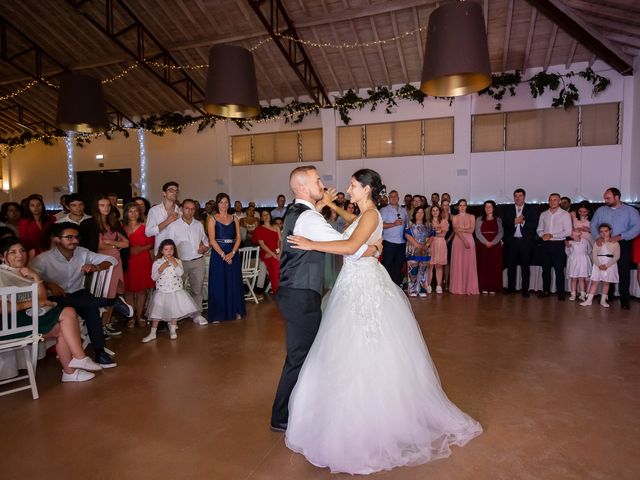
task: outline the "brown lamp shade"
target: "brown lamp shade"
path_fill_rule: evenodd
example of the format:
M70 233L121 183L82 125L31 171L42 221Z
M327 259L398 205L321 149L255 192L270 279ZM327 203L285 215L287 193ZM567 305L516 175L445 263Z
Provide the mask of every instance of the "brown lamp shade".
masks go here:
M473 1L454 1L440 6L431 13L429 20L422 76L421 91L432 96L461 96L479 91L490 85L492 81L484 19L481 6Z
M109 129L109 124L101 82L89 76L78 74L65 74L60 77L60 83L57 112L56 125L61 129L66 131L70 130L83 133L91 133L105 131Z
M260 111L254 62L252 53L246 49L238 46L223 44L219 44L212 47L210 51L205 102L205 110L209 113L222 117L235 118L248 118L255 117Z

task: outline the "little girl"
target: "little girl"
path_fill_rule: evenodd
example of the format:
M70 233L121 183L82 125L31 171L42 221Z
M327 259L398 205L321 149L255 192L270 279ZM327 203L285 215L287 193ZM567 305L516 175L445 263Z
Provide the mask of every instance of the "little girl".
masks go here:
M152 323L150 333L142 339L143 344L156 339L157 326L160 320L169 321L170 339L177 339L177 320L200 311L190 295L184 290L182 281L183 269L182 263L177 256L176 246L172 239L165 239L160 244L156 258L152 266L151 278L156 282L156 289L148 307L147 316Z
M600 302L601 306L608 308L607 297L609 289L609 284L619 282L617 263L620 256L620 248L618 242L610 242L612 227L604 223L599 225L599 232L600 236L596 242L593 249L593 267L591 277L591 286L587 299L579 305L586 306L592 305L593 298L597 290L598 282L603 282ZM601 243L600 247L597 243Z
M572 238L566 241L566 252L567 256L566 273L567 277L571 279L571 293L569 300L576 300L576 288L579 287L579 300L583 301L587 299L586 288L586 278L590 275L592 268L590 257L592 249L591 244L580 231L574 229L572 233Z

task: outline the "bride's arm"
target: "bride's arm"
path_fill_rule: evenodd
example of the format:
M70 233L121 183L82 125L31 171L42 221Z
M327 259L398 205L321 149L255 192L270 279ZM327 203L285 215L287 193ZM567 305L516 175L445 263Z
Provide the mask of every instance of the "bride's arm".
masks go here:
M334 211L350 225L357 217L355 214L348 212L341 207L332 202L335 197L335 188L330 188L324 192L323 201L322 199L323 204L330 207Z
M314 250L322 252L343 255L351 255L357 252L367 241L377 226L378 222L378 216L374 210L368 210L362 216L358 225L351 236L345 240L323 241L314 241L301 236L293 235L287 237L287 241L295 248L305 250Z

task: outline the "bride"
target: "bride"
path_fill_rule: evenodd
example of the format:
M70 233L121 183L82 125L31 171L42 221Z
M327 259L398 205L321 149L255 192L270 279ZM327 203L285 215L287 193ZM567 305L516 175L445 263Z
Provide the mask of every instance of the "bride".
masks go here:
M369 257L354 261L347 258L363 244L373 244L381 237L382 221L374 203L383 188L379 174L373 170L361 169L354 173L348 191L353 202L358 203L361 213L344 233L345 241L315 242L299 236L289 236L288 241L296 248L345 255L344 265L326 304L319 331L302 369L289 403L289 421L286 433L286 444L291 450L301 453L314 465L352 474L367 474L400 466L416 465L451 455L451 445L462 446L483 431L480 424L456 407L443 392L437 372L428 352L420 330L405 295L375 258Z

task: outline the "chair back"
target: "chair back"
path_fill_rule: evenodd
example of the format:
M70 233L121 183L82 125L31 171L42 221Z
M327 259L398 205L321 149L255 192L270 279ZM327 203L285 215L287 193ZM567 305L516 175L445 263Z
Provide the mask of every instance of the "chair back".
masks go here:
M109 269L96 272L93 273L91 279L89 289L90 293L97 298L104 298L108 296L111 280L112 275L114 266L112 264Z
M38 336L38 284L36 283L25 287L6 287L0 288L1 323L0 326L0 343L7 337L12 337L16 335L25 336L32 335L34 338ZM17 316L18 312L17 308L18 296L22 296L26 294L31 294L31 314L32 320L31 324L22 327L18 326Z
M249 277L253 275L257 275L258 271L259 263L259 247L244 247L239 249L239 253L241 254L242 266L241 264L242 273L243 277Z

